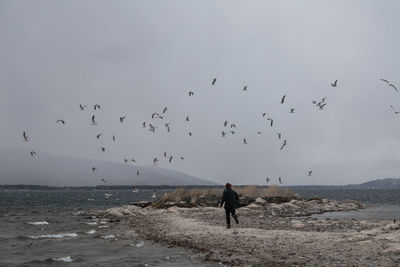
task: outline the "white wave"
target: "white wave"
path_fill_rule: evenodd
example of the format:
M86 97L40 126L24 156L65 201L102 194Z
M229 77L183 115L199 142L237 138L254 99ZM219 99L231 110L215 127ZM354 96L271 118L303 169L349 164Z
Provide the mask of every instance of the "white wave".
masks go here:
M28 238L35 239L52 238L58 238L71 237L75 237L79 236L75 233L62 233L60 234L50 234L46 235L32 236L28 236Z
M67 257L54 258L51 260L55 261L70 262L74 261L73 260L70 256L65 256Z
M86 233L90 235L97 233L96 232L96 230L92 229L86 232Z
M137 242L136 247L142 247L144 245L144 241L142 241L138 243Z
M97 225L97 222L88 222L90 223L86 223L89 225Z
M113 235L107 235L102 237L105 239L115 238L115 236Z
M46 225L50 224L46 221L39 221L37 222L28 222L28 224L33 225Z
M104 226L98 226L99 229L104 228L109 228L111 226L106 226L108 225Z

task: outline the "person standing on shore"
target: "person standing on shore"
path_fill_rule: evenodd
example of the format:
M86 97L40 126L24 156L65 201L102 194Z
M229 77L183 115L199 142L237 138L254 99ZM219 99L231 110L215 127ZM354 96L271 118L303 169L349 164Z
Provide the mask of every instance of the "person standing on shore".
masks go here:
M220 204L220 209L224 204L225 211L226 213L227 229L230 229L230 216L232 213L232 216L237 224L239 223L237 216L235 213L235 210L240 207L240 204L238 195L236 191L232 190L232 186L230 183L226 183L226 188L223 193Z

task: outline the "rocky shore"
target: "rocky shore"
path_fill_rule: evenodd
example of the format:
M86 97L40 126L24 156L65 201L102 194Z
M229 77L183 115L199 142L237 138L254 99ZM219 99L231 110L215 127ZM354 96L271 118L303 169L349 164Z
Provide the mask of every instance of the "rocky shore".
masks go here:
M131 205L109 209L101 212L88 212L85 216L109 219L111 223L127 223L137 233L145 238L166 244L189 248L204 253L206 260L220 262L229 266L400 266L400 224L391 222L382 221L332 220L314 218L309 215L333 211L345 211L365 208L360 204L352 201L342 202L322 199L306 200L294 199L280 203L271 203L262 198L258 198L245 207L238 209L239 225L234 224L231 230L225 228L225 214L222 209L215 207L195 207L189 208L169 203L167 208L157 208L147 205L147 207Z

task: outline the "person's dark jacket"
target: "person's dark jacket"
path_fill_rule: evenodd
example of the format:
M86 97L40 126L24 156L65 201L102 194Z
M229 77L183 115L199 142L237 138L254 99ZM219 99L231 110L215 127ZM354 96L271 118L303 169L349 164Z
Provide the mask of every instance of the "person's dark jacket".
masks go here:
M225 204L224 208L227 209L236 209L240 207L240 204L238 195L234 190L230 189L225 189L222 196L220 204L220 207Z

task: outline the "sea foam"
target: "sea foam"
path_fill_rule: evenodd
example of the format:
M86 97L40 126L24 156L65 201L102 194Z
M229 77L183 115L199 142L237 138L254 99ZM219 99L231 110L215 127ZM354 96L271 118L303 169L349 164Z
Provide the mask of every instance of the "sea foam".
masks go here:
M53 258L52 260L54 261L67 262L71 262L74 260L69 256L65 256L67 257Z
M71 237L75 237L79 236L75 233L61 233L59 234L50 234L46 235L32 236L27 236L28 238L35 239L53 238L58 238Z
M33 225L46 225L50 224L46 221L39 221L37 222L28 222L28 224Z

